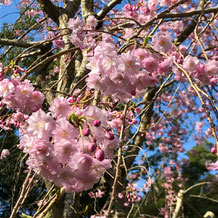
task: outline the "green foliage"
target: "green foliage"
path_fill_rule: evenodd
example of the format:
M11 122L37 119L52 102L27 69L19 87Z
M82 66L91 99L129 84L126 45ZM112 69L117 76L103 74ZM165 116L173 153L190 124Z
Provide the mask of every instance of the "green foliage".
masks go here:
M216 155L215 155L210 152L210 148L212 147L212 144L206 141L205 142L203 145L199 146L195 146L191 151L187 152L187 155L189 160L189 164L188 166L184 165L183 168L183 176L184 178L188 178L188 180L186 183L187 187L197 182L195 181L199 181L203 178L209 175L209 171L206 168L205 163L208 162L215 162L216 160Z

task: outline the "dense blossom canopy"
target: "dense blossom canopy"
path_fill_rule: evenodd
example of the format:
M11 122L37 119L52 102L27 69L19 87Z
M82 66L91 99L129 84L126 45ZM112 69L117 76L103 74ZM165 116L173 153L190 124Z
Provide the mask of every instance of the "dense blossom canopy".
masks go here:
M35 175L29 179L33 171L39 177L35 184L42 178L48 188L51 181L57 188L49 190L55 195L42 201L35 216L44 217L51 208L55 208L60 201L65 205L58 216L53 210L54 218L66 215L67 196L74 192L80 192L79 199L95 199L88 215L109 217L110 215L128 217L140 214L136 204L146 208L146 199L151 198L158 211L151 215L177 218L183 209L183 199L189 191L205 184L212 189L214 179L208 180L205 175L209 175L209 171L218 171L218 140L216 123L218 118L217 101L218 64L216 26L218 9L213 1L140 0L124 1L119 0L105 1L69 0L63 1L39 0L35 1L21 0L17 6L21 13L20 21L25 27L16 22L12 28L4 28L0 36L0 108L0 127L5 131L12 131L20 137L17 146L25 155L27 178L23 185L20 197L12 212L11 218L17 214L26 197L24 193L30 191L27 182L32 183ZM207 156L198 162L203 169L195 182L185 175L193 162L193 157L198 158L206 145ZM90 206L82 209L76 204L74 195L70 214L85 214ZM12 148L6 148L2 146L0 160L4 161L12 155ZM12 2L4 0L0 3L12 7ZM99 197L103 202L96 206Z

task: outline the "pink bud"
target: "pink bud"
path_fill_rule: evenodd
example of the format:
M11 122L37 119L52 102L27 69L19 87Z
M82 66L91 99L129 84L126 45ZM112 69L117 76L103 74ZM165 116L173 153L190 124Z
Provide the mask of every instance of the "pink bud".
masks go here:
M122 193L118 193L118 198L122 199L124 197Z
M129 205L128 201L127 203L126 201L124 204L125 207L128 207Z
M95 151L97 147L96 143L91 143L88 145L88 149L92 152L94 152Z
M137 124L137 119L135 118L132 119L132 124Z
M99 150L98 148L96 152L95 153L95 158L100 161L103 161L104 159L104 151L99 148Z
M182 58L181 55L177 61L178 64L182 64Z
M101 125L101 121L99 120L94 120L93 122L93 126L98 127Z
M84 127L86 128L82 129L82 132L84 136L89 136L90 132L90 131L89 127Z
M142 110L138 107L136 107L135 110L138 115L141 111Z
M142 199L142 198L139 194L138 196L138 201L141 201Z
M73 103L74 101L73 97L70 97L67 99L68 103Z
M214 154L218 153L217 152L216 145L214 145L211 149L211 153Z
M210 84L212 85L216 85L217 81L217 78L214 77L210 79Z
M15 69L14 72L14 74L17 74L18 73L18 69Z
M114 134L110 131L106 131L105 136L107 139L112 140L115 138Z
M134 96L136 95L136 91L135 90L131 90L130 93L133 97Z
M18 67L21 72L25 72L25 69L20 67Z

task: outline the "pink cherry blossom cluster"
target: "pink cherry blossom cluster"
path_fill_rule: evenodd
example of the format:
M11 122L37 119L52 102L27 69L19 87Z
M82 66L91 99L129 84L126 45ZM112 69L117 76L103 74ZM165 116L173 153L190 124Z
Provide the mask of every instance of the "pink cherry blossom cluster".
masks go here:
M18 78L14 78L10 80L6 78L6 79L0 81L0 89L1 105L5 104L7 108L13 110L17 109L16 110L22 113L29 114L32 112L36 111L42 107L42 104L45 98L43 94L39 91L35 91L33 86L31 85L29 80L22 81Z
M124 114L123 111L112 111L110 115L111 119L109 122L109 124L111 127L117 129L115 130L120 130L121 126L122 126ZM133 126L136 124L137 124L137 119L136 119L134 114L131 110L127 110L125 118L125 125L126 127Z
M12 0L1 0L0 3L0 5L3 4L6 6L9 6L12 2Z
M86 24L83 24L82 20L78 17L75 19L71 18L69 21L68 26L72 31L70 38L70 40L75 46L79 46L81 49L85 49L92 48L95 46L95 39L96 33L91 30L95 29L98 23L97 19L92 15L90 15L86 20ZM85 33L86 31L86 35Z
M206 63L201 63L197 57L194 57L189 55L185 57L183 64L184 69L186 70L193 75L195 79L200 82L200 84L212 85L216 85L218 82L218 61L214 60L207 60Z
M112 40L108 41L103 41L99 43L93 51L93 55L89 57L89 62L86 67L91 70L89 76L86 80L88 88L93 88L101 91L105 94L111 96L113 100L119 100L122 102L126 102L132 99L132 97L138 97L142 95L147 87L153 86L157 83L157 79L150 74L157 68L157 63L155 66L155 61L153 57L145 50L141 49L132 50L125 53L119 54L117 53L117 49L115 45Z
M118 198L122 199L125 195L125 199L124 206L126 206L126 207L134 203L139 202L143 199L142 198L140 194L139 195L139 190L137 186L137 184L131 184L129 182L126 188L125 193L118 193Z
M209 171L210 170L218 171L218 161L214 162L216 163L206 163L206 167Z
M3 149L0 156L0 159L6 159L7 157L8 155L9 157L10 151L7 149Z
M12 126L19 128L23 126L21 125L25 125L25 120L28 119L28 115L26 115L18 111L14 113L9 115L10 116L2 116L0 119L0 128L1 128L7 131L8 130L12 130L11 125L14 125Z
M109 128L106 115L102 110L94 106L89 106L84 109L80 109L75 106L70 105L66 98L56 98L53 102L50 108L51 114L40 110L32 114L28 120L28 127L23 132L19 146L24 152L29 154L27 165L45 178L53 182L58 186L64 187L68 191L82 191L92 188L94 184L98 182L105 170L111 167L110 160L114 157L113 152L118 147L119 141Z
M57 48L64 48L65 44L64 39L63 41L62 37L58 37L58 34L55 34L55 32L49 31L48 33L48 37L46 37L47 40L54 39L53 42L54 47Z

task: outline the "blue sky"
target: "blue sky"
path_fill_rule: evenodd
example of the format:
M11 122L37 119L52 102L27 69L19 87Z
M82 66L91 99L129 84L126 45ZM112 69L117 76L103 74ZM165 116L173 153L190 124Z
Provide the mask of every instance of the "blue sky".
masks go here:
M19 16L18 9L16 7L16 3L13 1L12 5L8 6L2 5L0 5L0 28L4 22L7 22L12 24L16 21Z

